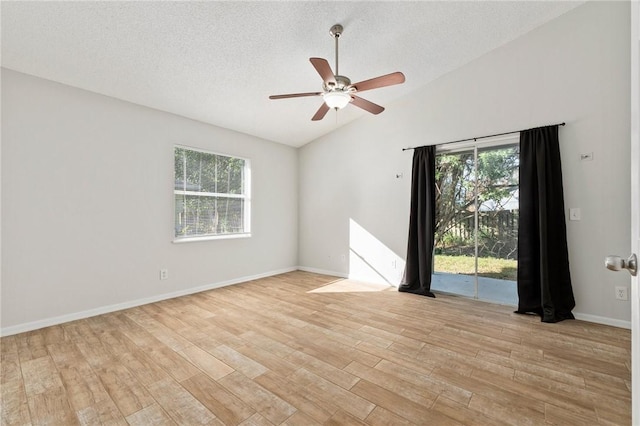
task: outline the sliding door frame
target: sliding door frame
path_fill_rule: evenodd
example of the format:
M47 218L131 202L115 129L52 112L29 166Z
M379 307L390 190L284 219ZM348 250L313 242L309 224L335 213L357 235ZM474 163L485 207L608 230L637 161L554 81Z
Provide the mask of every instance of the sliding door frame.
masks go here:
M436 148L436 157L439 155L467 152L473 150L474 166L473 179L474 177L474 295L473 299L479 299L478 260L478 245L479 209L478 200L479 196L478 191L477 177L478 169L478 150L492 149L495 148L517 146L519 143L519 132L514 134L504 135L492 138L488 138L484 139L480 142L476 140L437 145ZM432 261L433 268L435 268L435 249Z

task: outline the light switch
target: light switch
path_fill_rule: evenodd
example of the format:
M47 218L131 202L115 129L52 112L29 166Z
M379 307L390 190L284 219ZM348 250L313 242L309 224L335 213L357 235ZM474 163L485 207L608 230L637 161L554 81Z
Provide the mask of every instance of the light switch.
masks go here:
M581 213L580 208L570 208L569 215L569 220L572 221L579 221L581 218Z

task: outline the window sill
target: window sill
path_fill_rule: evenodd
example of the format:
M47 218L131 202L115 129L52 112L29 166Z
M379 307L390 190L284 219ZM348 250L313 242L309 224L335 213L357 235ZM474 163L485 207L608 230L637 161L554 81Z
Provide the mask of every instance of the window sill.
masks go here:
M172 242L177 244L195 242L218 240L236 239L249 238L251 237L251 233L243 233L241 234L237 234L215 235L203 236L187 237L176 239L175 238Z

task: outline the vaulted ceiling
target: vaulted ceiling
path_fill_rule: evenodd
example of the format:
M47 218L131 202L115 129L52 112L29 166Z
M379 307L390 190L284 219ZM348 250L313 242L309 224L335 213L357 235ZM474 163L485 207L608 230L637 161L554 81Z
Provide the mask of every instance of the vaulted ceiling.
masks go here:
M202 2L121 2L115 1L59 2L1 1L2 66L11 69L292 146L301 146L350 122L369 114L351 105L337 113L332 111L319 123L310 120L322 101L319 97L273 100L267 98L273 94L321 91L321 79L309 61L309 57L324 57L334 66L334 44L328 29L338 22L345 27L340 41L340 72L354 82L400 70L406 75L406 84L367 91L362 97L393 109L393 101L581 4L577 2L486 2L482 1L468 2L350 2L336 1L308 2L289 1L271 2L220 1Z

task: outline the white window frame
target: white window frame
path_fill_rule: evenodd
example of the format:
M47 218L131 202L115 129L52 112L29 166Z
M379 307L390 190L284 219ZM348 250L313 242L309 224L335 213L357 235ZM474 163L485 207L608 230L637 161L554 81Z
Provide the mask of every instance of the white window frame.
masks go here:
M230 155L189 146L176 144L173 147L172 165L173 163L173 179L172 183L173 187L173 229L172 233L173 239L173 243L179 243L244 238L251 238L251 164L250 159L238 156ZM243 194L212 193L196 191L175 190L175 157L176 149L181 149L219 156L231 158L239 159L244 161ZM176 210L176 199L175 195L179 195L213 197L244 199L243 224L243 232L238 233L218 234L208 234L185 236L175 236Z

